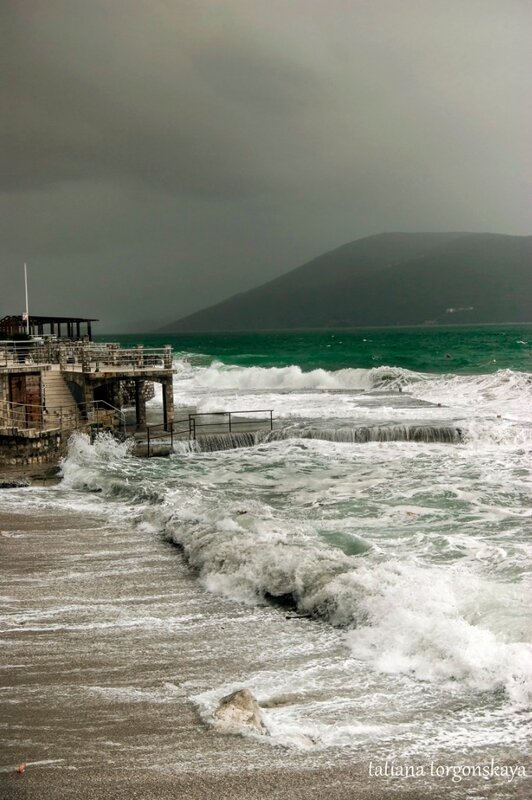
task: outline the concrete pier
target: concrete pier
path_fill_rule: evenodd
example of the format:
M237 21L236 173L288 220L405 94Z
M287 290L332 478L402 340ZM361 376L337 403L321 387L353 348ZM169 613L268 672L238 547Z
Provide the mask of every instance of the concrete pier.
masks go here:
M170 431L174 421L172 347L148 348L141 345L129 349L121 348L115 343L96 344L89 341L0 341L0 463L36 463L57 458L57 440L49 434L55 431L66 440L73 430L97 431L103 429L126 432L126 419L123 408L134 403L136 411L136 431L143 431L146 426L146 402L153 394L153 384L161 383L163 395L163 427Z

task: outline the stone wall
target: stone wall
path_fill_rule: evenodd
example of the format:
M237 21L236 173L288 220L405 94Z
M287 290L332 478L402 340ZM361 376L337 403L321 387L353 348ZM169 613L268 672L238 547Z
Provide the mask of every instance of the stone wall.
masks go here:
M11 431L4 429L0 431L0 466L27 465L55 462L65 453L68 436L58 430L48 431L24 430L15 429Z

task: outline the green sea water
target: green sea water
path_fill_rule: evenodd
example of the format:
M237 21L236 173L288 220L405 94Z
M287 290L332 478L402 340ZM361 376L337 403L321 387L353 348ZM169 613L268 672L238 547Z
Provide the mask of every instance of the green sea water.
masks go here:
M150 346L172 345L174 352L197 354L199 363L217 359L223 363L245 366L280 367L296 364L306 371L319 368L330 370L349 368L368 368L386 365L397 366L416 371L440 373L483 373L506 369L529 372L532 367L532 323L506 326L388 328L261 332L182 334L130 334L110 337L125 347L140 343ZM109 342L109 336L102 335L96 338Z

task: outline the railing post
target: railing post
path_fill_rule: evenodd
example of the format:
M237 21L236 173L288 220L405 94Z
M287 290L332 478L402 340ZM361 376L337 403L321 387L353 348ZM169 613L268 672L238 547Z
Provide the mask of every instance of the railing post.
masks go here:
M147 426L147 456L149 459L150 455L150 426Z
M270 429L272 432L273 428L273 410L270 410Z
M108 359L107 363L109 363L114 366L118 365L117 364L118 358L118 347L113 343L107 344L108 355Z
M172 349L171 345L164 345L164 369L172 369Z
M62 342L59 346L58 351L58 357L60 368L60 370L65 370L66 368L66 351L65 346Z
M89 343L85 341L81 343L81 362L82 372L90 372L90 364Z
M231 412L228 412L228 427L229 433L232 433L232 423Z

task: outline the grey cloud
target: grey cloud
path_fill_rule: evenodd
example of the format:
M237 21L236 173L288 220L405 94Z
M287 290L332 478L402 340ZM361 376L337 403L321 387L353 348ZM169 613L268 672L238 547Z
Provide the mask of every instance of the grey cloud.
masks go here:
M20 294L15 271L24 259L39 265L31 276L41 310L101 315L105 325L160 315L169 320L270 278L327 249L359 236L386 230L465 229L529 234L531 111L527 101L532 10L528 2L489 0L402 0L296 0L164 1L6 0L2 6L3 113L0 148L3 253L0 257L0 314L18 307Z
M187 28L187 15L180 15L180 4L170 7L178 27L164 27L164 17L156 25L142 4L81 4L71 3L38 5L37 15L14 27L20 38L19 46L28 45L23 54L15 52L16 38L11 30L8 45L12 55L11 84L3 152L8 162L2 165L8 190L39 188L67 180L121 179L144 184L155 184L167 190L225 196L255 189L268 182L269 129L275 121L285 127L313 92L313 82L307 70L278 53L274 64L267 47L231 36L209 45ZM129 12L136 7L137 17Z

